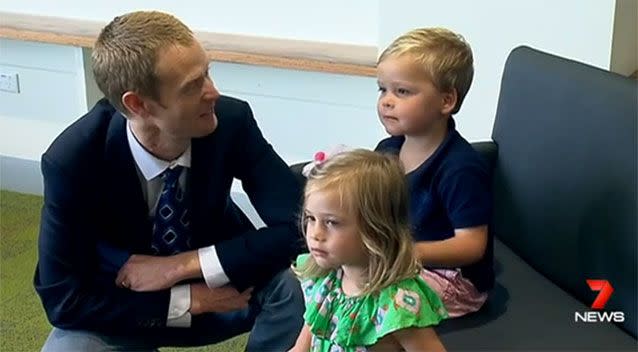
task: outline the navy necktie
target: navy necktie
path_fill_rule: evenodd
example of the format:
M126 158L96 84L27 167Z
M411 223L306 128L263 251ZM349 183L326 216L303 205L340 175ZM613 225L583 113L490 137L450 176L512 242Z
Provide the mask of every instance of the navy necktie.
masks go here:
M189 203L184 191L179 186L179 178L183 168L182 166L177 166L173 168L165 170L161 176L164 182L163 188L158 201L154 219L152 248L155 255L171 255L186 251L190 248L190 216L188 208Z

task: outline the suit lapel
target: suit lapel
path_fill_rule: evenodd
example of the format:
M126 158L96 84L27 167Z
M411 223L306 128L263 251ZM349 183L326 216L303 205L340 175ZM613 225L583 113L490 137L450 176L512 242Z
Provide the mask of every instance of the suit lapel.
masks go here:
M130 250L136 253L144 253L149 252L152 235L152 226L148 216L148 207L143 196L141 185L133 157L130 150L126 133L126 119L117 111L112 118L107 132L105 152L106 171L108 175L106 179L107 198L111 204L105 208L112 210L114 214L106 214L105 216L112 216L112 220L117 226L113 227L122 232L112 236L123 236L120 241L133 246Z
M220 141L219 132L219 125L217 130L211 135L201 138L192 139L191 170L191 178L190 183L193 215L192 219L193 223L193 246L198 247L210 245L225 237L225 225L224 212L227 205L229 191L232 181L232 174L231 165L224 162L226 150Z
M191 153L191 168L189 184L191 197L192 225L192 246L199 247L202 239L200 235L205 227L206 218L205 220L206 213L205 209L210 209L209 205L212 199L209 187L214 176L212 172L212 160L208 162L205 158L207 145L198 139L193 139Z

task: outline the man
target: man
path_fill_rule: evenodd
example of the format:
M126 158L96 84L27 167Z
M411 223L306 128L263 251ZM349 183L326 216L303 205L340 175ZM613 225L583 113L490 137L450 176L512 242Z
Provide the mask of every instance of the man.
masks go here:
M208 57L190 30L172 15L156 12L136 12L117 17L102 30L93 49L93 69L96 81L106 98L62 133L41 158L45 189L39 244L39 258L34 283L53 329L42 350L53 351L124 349L129 350L153 350L162 346L191 346L215 343L252 329L247 350L284 350L293 345L303 322L303 298L298 282L287 268L302 244L295 221L300 191L293 174L260 133L248 103L220 95L209 76ZM241 179L244 190L267 226L257 231L230 198L232 178Z

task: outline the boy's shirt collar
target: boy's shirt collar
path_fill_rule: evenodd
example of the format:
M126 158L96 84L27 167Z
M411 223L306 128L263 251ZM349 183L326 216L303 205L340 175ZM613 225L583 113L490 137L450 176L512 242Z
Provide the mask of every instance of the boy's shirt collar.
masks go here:
M447 128L448 127L447 133L444 139L433 154L428 160L432 159L447 145L456 131L455 126L456 125L454 119L450 116L448 120ZM398 154L402 146L405 141L405 136L392 136L388 142L387 147L392 153ZM419 169L422 165L414 171ZM424 164L428 162L426 161Z

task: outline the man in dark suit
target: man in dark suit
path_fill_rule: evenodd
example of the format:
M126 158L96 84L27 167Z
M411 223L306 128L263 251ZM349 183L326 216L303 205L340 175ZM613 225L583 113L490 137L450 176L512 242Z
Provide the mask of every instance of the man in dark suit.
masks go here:
M250 330L247 350L280 351L292 346L303 324L303 296L297 280L287 269L302 244L295 220L301 190L292 173L260 133L248 103L220 95L209 76L209 62L205 51L185 25L171 15L155 12L136 12L117 17L102 30L93 49L93 69L98 85L106 97L59 136L41 158L45 190L39 241L39 260L33 281L53 329L43 349L47 351L106 350L153 350L162 346L194 346L218 342ZM256 229L229 197L233 177L238 179L267 227Z

